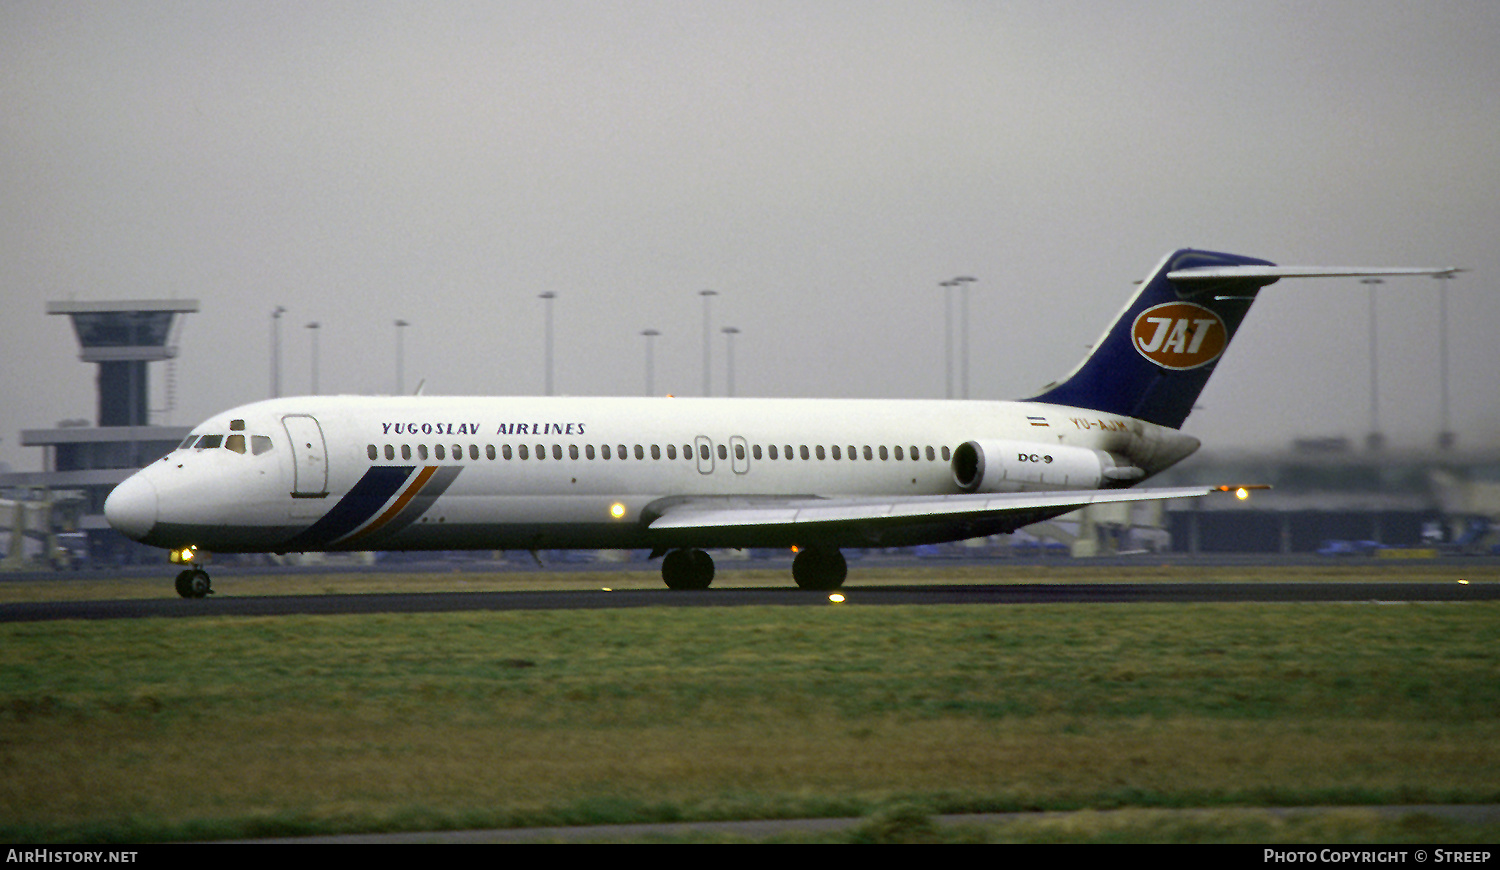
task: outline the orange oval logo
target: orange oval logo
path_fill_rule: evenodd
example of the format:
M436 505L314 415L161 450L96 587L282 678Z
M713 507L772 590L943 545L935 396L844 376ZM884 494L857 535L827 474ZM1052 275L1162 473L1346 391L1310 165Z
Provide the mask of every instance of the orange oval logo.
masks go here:
M1174 370L1185 370L1199 367L1214 361L1223 351L1227 343L1227 330L1221 318L1209 308L1187 302L1169 302L1150 307L1137 316L1132 327L1132 342L1141 355L1161 367Z

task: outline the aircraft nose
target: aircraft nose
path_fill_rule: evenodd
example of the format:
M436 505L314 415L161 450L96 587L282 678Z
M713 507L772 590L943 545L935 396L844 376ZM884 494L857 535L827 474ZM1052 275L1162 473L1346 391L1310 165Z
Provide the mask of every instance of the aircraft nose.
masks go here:
M158 501L156 488L140 475L136 474L128 478L116 487L106 499L104 506L105 517L110 526L130 538L139 541L146 537L155 525L158 514Z

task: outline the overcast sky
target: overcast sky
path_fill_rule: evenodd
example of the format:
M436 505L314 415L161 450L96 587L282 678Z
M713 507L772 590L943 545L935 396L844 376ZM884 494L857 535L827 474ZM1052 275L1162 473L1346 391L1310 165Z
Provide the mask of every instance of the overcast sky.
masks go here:
M942 280L969 274L970 396L1018 399L1070 369L1158 259L1178 246L1233 251L1288 264L1458 266L1473 270L1448 283L1452 424L1464 446L1500 444L1500 2L636 2L0 2L0 460L21 471L40 467L41 450L19 447L19 431L95 415L94 366L82 363L67 318L44 314L47 300L198 298L203 310L184 319L170 410L163 365L153 365L155 421L183 425L270 393L271 310L282 305L283 392L310 390L312 321L319 322L322 392L384 393L396 389L396 319L405 319L405 384L435 394L541 394L544 386L544 292L554 292L557 392L618 395L645 390L645 328L656 328L656 391L695 396L703 391L703 289L713 289L713 392L726 390L724 326L735 326L736 393L766 396L943 397L946 371ZM1344 435L1360 441L1371 425L1369 289L1348 280L1281 282L1263 293L1185 428L1213 447L1283 446L1293 437ZM1377 294L1379 421L1394 446L1431 445L1440 422L1438 281L1390 278Z

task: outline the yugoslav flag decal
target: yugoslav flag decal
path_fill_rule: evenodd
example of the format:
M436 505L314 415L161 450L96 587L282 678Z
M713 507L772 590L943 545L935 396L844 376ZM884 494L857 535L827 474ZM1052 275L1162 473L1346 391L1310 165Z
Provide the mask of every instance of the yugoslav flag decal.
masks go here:
M1161 367L1173 370L1186 370L1206 365L1219 357L1227 345L1227 330L1221 318L1209 308L1186 302L1169 302L1150 307L1137 316L1132 327L1132 343L1141 355Z

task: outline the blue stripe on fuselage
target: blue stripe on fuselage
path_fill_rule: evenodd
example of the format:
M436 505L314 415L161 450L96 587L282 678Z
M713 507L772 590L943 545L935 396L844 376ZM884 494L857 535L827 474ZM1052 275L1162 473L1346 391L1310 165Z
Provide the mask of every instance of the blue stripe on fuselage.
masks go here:
M367 470L363 477L323 517L283 545L289 551L316 549L348 534L373 517L406 482L417 469L416 467L374 466Z

